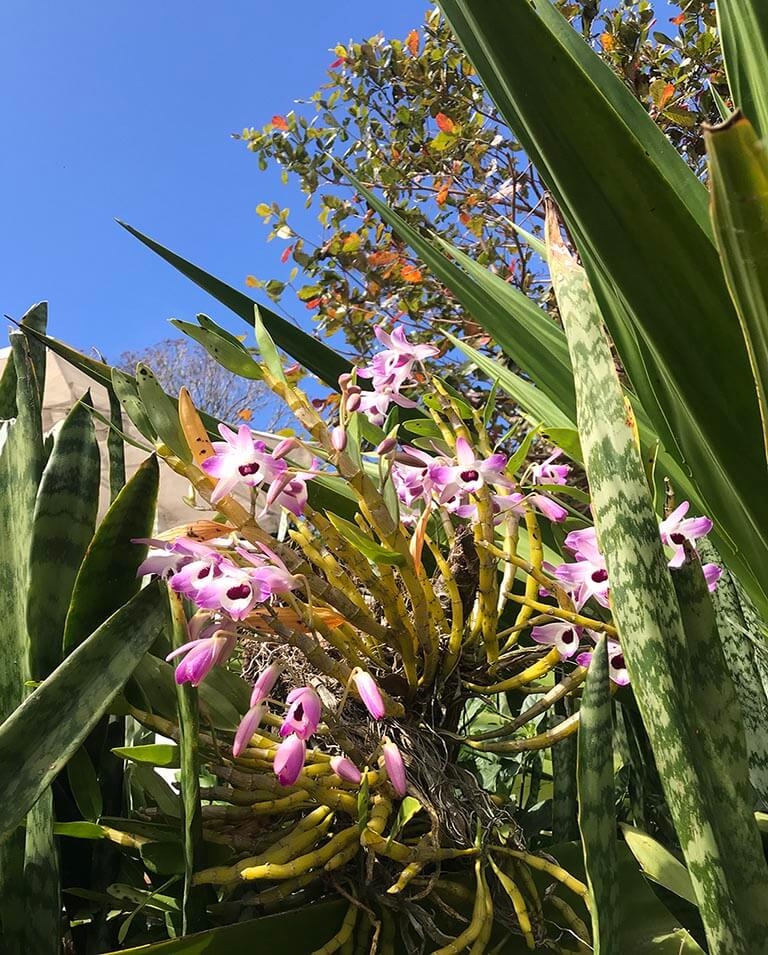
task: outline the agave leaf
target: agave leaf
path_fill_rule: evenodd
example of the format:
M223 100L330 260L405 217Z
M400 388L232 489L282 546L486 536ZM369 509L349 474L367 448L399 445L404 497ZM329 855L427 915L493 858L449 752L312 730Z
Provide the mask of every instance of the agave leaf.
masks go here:
M740 112L736 112L726 124L705 131L705 139L708 153L712 190L711 210L714 230L729 288L738 313L750 360L761 411L764 444L768 456L768 162L764 143L760 142L752 125ZM768 113L768 85L765 85L766 109Z
M768 609L768 499L752 476L761 470L760 421L746 350L722 274L707 217L707 191L622 83L548 2L443 0L440 5L490 94L556 198L588 270L616 346L632 385L669 453L677 456L679 465L694 475L703 508L715 519L722 533L720 548L762 610Z
M64 766L102 716L140 658L168 625L166 597L159 585L152 584L137 595L76 648L65 660L15 711L0 728L0 834L10 833L19 823L40 794Z
M55 434L53 448L43 473L36 501L30 547L29 580L27 599L27 624L30 642L30 673L33 680L43 680L61 661L63 632L75 580L86 550L93 536L97 514L100 474L100 458L91 416L84 402L77 402Z
M768 136L768 26L765 7L761 0L716 0L718 31L723 49L723 57L731 95L737 107L741 109L758 132L760 139Z
M701 708L695 703L702 682L706 686L708 708L726 699L727 687L718 698L712 684L729 676L716 657L690 660L695 645L714 653L712 632L694 637L684 623L667 564L642 462L600 315L585 274L562 244L551 209L547 223L547 237L555 292L565 326L575 377L579 426L599 545L605 556L611 585L612 607L637 702L652 745L661 780L688 867L711 949L742 955L768 952L768 872L752 816L740 799L723 800L722 793L741 796L746 780L746 760L740 760L739 739L733 737L719 756L712 752L714 741L723 739L712 725L720 710L709 709L707 733L700 733ZM730 735L736 731L732 707L724 718ZM696 622L701 608L698 602L685 624Z
M585 866L590 894L589 899L594 951L597 955L617 952L620 917L620 899L617 880L616 827L614 800L612 728L611 700L606 636L598 639L589 669L580 711L577 766L579 808L578 819L584 850Z
M125 223L118 220L119 224L157 254L249 324L253 326L255 306L259 308L264 325L279 347L296 359L299 363L331 388L338 390L338 379L340 375L351 371L351 364L327 346L279 316L274 312L179 256Z
M140 583L136 573L146 555L146 545L131 543L134 538L149 538L153 527L159 480L159 470L156 457L152 456L140 466L110 507L93 537L77 575L64 629L63 645L65 653L69 652L138 591Z

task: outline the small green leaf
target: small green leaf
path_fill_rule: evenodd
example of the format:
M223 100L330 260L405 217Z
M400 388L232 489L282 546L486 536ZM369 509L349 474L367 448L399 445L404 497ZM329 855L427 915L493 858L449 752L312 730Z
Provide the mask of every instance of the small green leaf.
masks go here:
M202 327L178 320L171 320L171 324L198 343L224 368L242 377L252 380L261 380L263 375L259 365L239 342L234 343L207 327Z
M392 564L400 566L406 562L405 556L389 549L377 543L367 536L355 525L334 514L328 514L328 518L336 529L347 541L355 546L366 558L375 563Z
M157 438L157 432L150 421L140 397L135 379L113 367L111 371L111 385L114 392L129 418L143 436L153 444Z
M273 340L266 328L262 320L258 306L254 305L254 326L257 344L262 358L267 368L275 379L283 384L287 383L284 372L281 358Z
M180 767L179 747L173 744L148 744L128 747L115 747L110 751L120 758L135 762L163 768L176 768Z
M628 824L622 823L620 827L630 850L637 860L646 876L695 906L698 904L687 868L664 846L646 833Z
M139 396L144 409L160 440L165 444L183 461L189 462L193 459L180 425L177 407L163 390L149 366L143 363L138 363L136 377Z
M64 822L54 823L54 834L59 836L92 840L100 840L106 838L104 827L95 823L84 821L76 821L74 822Z
M85 747L80 747L68 762L66 772L70 788L78 808L85 820L96 822L102 814L103 808L102 794L97 774L92 761Z

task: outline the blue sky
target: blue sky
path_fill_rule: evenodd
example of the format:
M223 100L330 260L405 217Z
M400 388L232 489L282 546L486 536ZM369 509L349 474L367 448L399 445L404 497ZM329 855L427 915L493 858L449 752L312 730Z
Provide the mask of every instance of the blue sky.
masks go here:
M253 209L259 202L276 200L295 209L302 205L300 193L280 184L278 175L258 172L256 159L229 134L288 111L294 99L310 94L323 82L333 44L379 32L402 37L421 23L428 4L415 0L390 0L386 3L253 0L163 0L97 3L92 0L4 0L0 12L0 121L3 133L0 166L3 229L0 233L0 311L18 318L30 304L44 298L50 302L50 333L84 350L97 347L113 360L125 349L141 348L171 334L168 317L190 319L200 310L224 321L227 313L118 227L112 218L121 218L241 289L247 273L267 274L282 249L264 242L264 231Z

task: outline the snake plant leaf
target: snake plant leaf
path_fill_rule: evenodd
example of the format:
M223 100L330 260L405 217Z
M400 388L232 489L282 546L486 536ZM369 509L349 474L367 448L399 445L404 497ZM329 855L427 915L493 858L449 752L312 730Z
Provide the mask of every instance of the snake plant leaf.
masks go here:
M177 407L161 386L150 367L143 363L138 363L136 377L139 397L144 410L161 442L168 446L182 461L191 462L192 456L180 425Z
M747 598L739 590L732 574L725 568L711 597L723 652L740 705L746 743L750 781L765 805L768 805L768 698L758 668L757 657L760 651L749 637L750 629L744 605ZM719 563L719 555L707 540L696 542L702 561Z
M0 420L16 417L16 368L13 360L8 360L0 378ZM47 325L47 303L43 302L33 306L27 311L18 324L20 331L30 330L45 333ZM30 352L38 394L41 395L45 374L45 352L39 348L34 348Z
M628 824L622 823L620 827L628 847L637 860L647 877L695 906L698 904L691 883L690 877L686 868L668 849L650 835Z
M768 609L768 498L752 476L761 470L760 421L747 354L721 269L707 214L707 191L629 91L549 2L442 0L440 5L485 86L560 206L604 309L604 317L630 381L664 446L695 479L702 508L715 520L723 535L719 547L762 610Z
M126 482L125 457L124 443L121 437L123 430L123 422L121 405L113 386L107 388L109 407L109 429L107 439L107 446L109 470L110 503L113 502Z
M44 469L36 501L30 546L28 591L26 604L30 649L30 675L33 680L43 680L61 661L63 633L75 579L95 529L100 479L100 461L94 426L87 405L81 401L75 404L56 432L52 452Z
M580 712L577 764L579 810L578 817L584 852L585 866L589 889L589 901L594 952L599 955L619 952L618 938L620 918L620 897L618 892L616 846L616 822L614 804L613 758L611 698L608 668L607 639L603 634L597 642L588 673Z
M28 553L36 495L42 464L42 439L40 413L31 354L23 335L14 332L11 336L12 353L8 363L15 368L11 380L14 386L13 404L14 420L0 422L0 540L0 618L3 622L3 651L0 655L0 722L8 718L21 703L25 693L24 684L28 677L28 641L26 621L26 597L28 585ZM9 951L23 953L28 946L26 911L27 897L24 885L25 833L19 830L0 845L0 933ZM40 840L35 847L35 856L46 842L46 820L36 817L32 825L39 830ZM46 887L47 899L58 893L58 886L54 884L55 860L50 859L51 879Z
M768 456L768 157L755 129L742 113L736 111L728 122L705 132L711 182L711 211L714 230L729 288L737 310L753 373L762 417L764 445ZM762 76L766 94L768 112L768 85L766 75Z
M761 0L716 0L718 30L723 50L723 58L730 91L737 108L741 109L757 131L759 138L768 137L768 26L765 5Z
M77 574L65 623L63 641L64 653L69 652L138 591L140 584L136 571L146 555L146 545L132 543L133 539L150 537L153 528L159 481L159 469L156 457L150 456L137 470L110 507L96 531Z
M0 728L0 833L7 834L15 828L41 793L63 767L107 710L110 702L130 675L137 662L168 625L166 597L160 585L152 584L138 594L77 647L64 661L15 711Z
M694 698L700 691L699 680L706 680L710 706L717 700L712 685L726 670L704 658L691 662L694 644L714 648L712 632L698 638L689 637L671 579L642 462L599 311L585 273L561 242L556 218L550 208L547 219L547 239L555 293L564 322L575 378L579 427L591 493L597 535L610 578L612 606L634 692L653 750L664 790L688 868L711 950L744 955L768 952L768 872L751 813L746 814L740 799L733 803L720 798L723 792L740 793L747 774L739 758L739 741L733 739L716 759L709 742L700 744L699 720L704 717ZM716 740L718 730L710 728L718 713L710 709L708 730ZM733 712L726 715L729 732L734 731ZM734 774L734 782L722 778L723 771ZM697 604L691 618L695 623L701 608ZM707 764L702 754L708 754L715 762Z
M171 324L180 331L198 343L224 368L242 377L252 380L258 380L264 377L259 366L240 342L234 344L226 338L208 328L177 320L171 320Z
M25 896L24 917L24 952L34 952L38 955L58 955L61 926L61 894L58 853L54 832L54 816L53 795L50 787L46 787L27 814L23 885Z
M253 326L255 306L259 308L265 327L278 345L329 387L338 390L338 379L340 375L351 371L350 363L326 345L304 332L269 309L184 259L127 224L118 220L120 225L158 255L249 324Z

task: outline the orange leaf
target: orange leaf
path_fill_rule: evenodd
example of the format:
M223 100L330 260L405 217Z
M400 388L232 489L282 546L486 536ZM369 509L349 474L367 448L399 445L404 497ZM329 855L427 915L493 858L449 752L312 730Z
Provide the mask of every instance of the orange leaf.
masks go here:
M436 196L436 201L438 205L442 206L446 201L448 197L451 184L451 180L449 179L444 181Z
M671 83L667 83L659 99L658 108L661 110L666 106L674 93L676 87Z
M451 118L442 113L438 113L435 117L435 120L439 129L443 132L448 133L454 132L455 128L455 124Z
M422 274L416 266L410 265L404 265L401 270L401 276L404 281L413 284L419 284L422 280Z
M394 252L386 250L379 250L368 255L368 263L372 268L377 268L389 265L397 261L398 255Z
M616 41L614 36L604 31L599 37L602 48L609 53L614 50L616 45Z
M310 310L315 308L319 306L322 302L322 297L317 297L307 302L305 307Z
M237 417L246 422L248 422L252 419L253 415L253 410L246 408L241 408L237 413Z
M422 560L422 554L426 531L431 511L431 502L428 502L418 521L412 537L409 543L409 551L417 571L421 568Z
M679 25L683 23L685 19L685 13L681 11L681 13L674 17L670 19L670 22L676 25Z
M419 47L419 36L416 29L410 31L406 39L405 44L413 57L417 56Z
M259 283L255 276L251 275L247 275L245 279L245 285L251 288L258 287Z
M282 116L278 115L274 115L271 122L273 127L280 130L287 131L289 127L286 119Z

